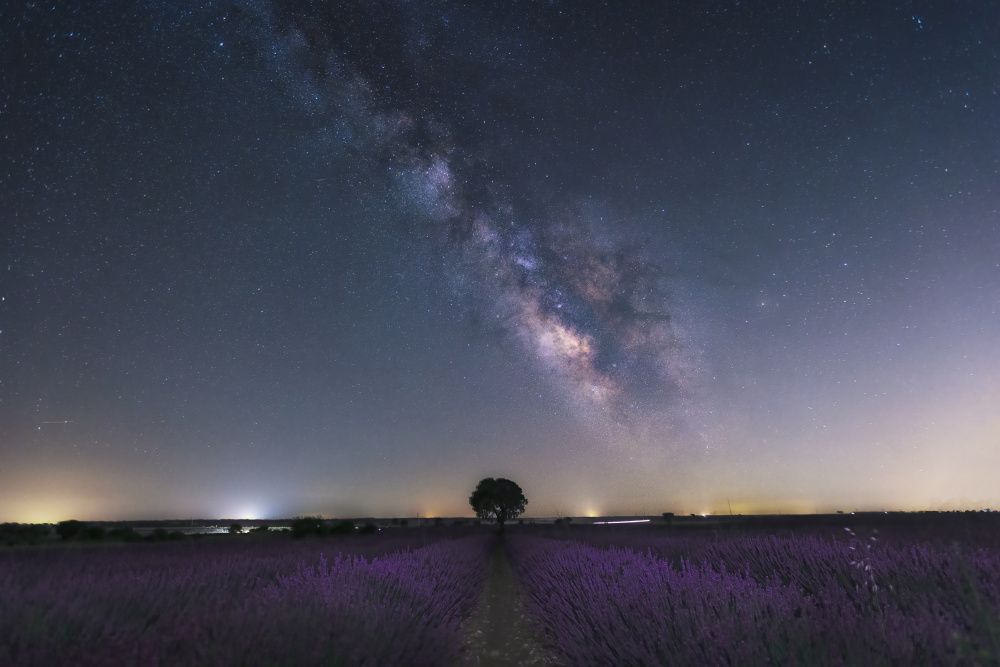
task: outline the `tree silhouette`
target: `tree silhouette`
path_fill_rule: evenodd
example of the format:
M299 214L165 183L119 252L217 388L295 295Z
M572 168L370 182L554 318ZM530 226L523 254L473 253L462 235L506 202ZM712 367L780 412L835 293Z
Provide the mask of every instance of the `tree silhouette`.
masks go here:
M524 512L527 501L523 494L522 489L515 483L505 478L485 478L479 482L469 501L478 518L485 520L493 518L499 525L499 532L503 532L505 522L515 518Z

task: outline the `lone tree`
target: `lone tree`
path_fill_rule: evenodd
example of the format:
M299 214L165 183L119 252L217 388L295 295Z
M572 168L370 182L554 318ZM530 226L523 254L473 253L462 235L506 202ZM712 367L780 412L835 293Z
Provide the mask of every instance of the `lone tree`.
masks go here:
M524 512L527 501L523 494L522 489L515 483L505 478L485 478L479 482L469 501L479 519L487 520L493 518L499 523L499 532L503 532L505 522L515 518Z

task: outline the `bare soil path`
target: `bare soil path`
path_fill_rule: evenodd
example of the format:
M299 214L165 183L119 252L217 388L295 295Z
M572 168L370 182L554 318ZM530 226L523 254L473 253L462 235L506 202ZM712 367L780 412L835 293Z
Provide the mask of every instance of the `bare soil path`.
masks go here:
M479 666L491 667L508 666L562 665L558 654L540 641L539 627L526 605L517 581L504 552L502 536L497 542L491 557L489 575L477 607L465 628L466 642L459 664L464 667Z

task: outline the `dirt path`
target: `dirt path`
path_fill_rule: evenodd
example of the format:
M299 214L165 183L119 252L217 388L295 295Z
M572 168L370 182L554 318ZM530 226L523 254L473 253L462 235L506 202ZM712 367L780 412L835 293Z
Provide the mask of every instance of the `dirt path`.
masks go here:
M517 581L504 553L502 540L498 542L491 557L489 574L480 601L466 627L466 643L459 665L466 667L477 666L562 665L554 651L544 646L538 639L538 628L524 602Z

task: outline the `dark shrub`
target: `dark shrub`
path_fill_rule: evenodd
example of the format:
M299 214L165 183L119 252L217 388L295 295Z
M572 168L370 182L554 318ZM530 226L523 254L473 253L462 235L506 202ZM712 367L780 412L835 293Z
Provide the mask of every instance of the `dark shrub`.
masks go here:
M335 524L330 530L330 534L353 534L355 530L355 525L353 521L349 520L342 520Z
M164 528L161 527L154 530L151 536L154 541L164 541L168 539L169 535L168 531Z
M168 534L167 538L172 541L182 540L186 539L187 535L181 531L175 530Z
M367 523L358 530L362 534L372 534L378 532L378 527L371 523Z
M133 527L120 527L114 528L108 531L107 536L111 539L127 541L132 541L132 539L136 534Z
M319 535L326 526L325 522L320 517L301 517L294 520L291 526L293 537L300 538L310 535Z
M97 525L98 526L90 526L86 528L85 535L87 540L103 540L107 535L106 527Z
M243 526L238 523L232 523L228 529L228 534L242 534L243 530Z
M71 540L79 537L86 527L85 523L75 520L66 520L58 523L56 527L57 534L64 540Z

